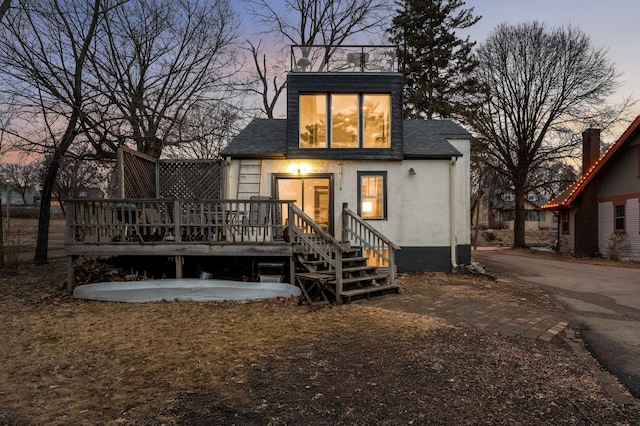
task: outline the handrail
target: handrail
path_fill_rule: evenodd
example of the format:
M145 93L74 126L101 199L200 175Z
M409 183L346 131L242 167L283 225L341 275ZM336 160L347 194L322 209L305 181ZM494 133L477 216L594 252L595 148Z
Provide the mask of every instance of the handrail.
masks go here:
M355 241L357 245L362 245L365 249L370 251L385 264L389 267L391 284L395 283L395 252L402 249L386 237L358 215L349 209L347 203L343 203L343 215L342 219L343 227L343 240L348 241ZM387 253L384 252L386 247Z
M282 240L284 227L282 220L282 206L292 202L283 200L241 200L213 199L209 200L183 199L80 199L66 200L67 210L67 243L113 243L124 244L130 242L191 242L196 243L241 242L272 242L276 240Z
M289 229L290 241L294 244L302 245L305 249L318 256L318 258L323 260L330 271L335 271L335 288L336 304L341 302L343 284L342 269L342 252L343 248L342 244L329 233L323 229L311 218L303 211L292 203L289 203Z

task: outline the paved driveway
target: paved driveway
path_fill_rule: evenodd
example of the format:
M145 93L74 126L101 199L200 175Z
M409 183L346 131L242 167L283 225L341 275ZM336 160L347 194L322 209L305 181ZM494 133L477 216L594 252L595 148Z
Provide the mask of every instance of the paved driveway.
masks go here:
M506 250L474 251L472 256L474 260L495 272L537 285L547 292L557 304L564 308L573 328L580 330L588 347L604 365L626 385L636 397L640 397L640 269L553 260L539 257L531 257L514 254Z

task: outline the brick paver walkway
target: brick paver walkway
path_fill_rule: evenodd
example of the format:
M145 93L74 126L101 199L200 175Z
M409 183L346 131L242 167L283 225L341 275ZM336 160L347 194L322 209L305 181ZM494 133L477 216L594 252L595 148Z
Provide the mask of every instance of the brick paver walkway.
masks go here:
M514 336L518 335L529 338L549 341L568 326L568 321L558 312L528 308L513 304L501 304L481 299L471 299L446 295L436 297L412 293L408 294L387 295L387 296L370 300L366 303L377 307L411 313L436 316L454 324L463 325L469 325L475 328L508 336Z

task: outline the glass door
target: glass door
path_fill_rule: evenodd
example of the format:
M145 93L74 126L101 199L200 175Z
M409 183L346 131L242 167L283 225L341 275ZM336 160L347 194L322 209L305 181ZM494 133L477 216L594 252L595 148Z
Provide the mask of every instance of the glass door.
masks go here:
M276 180L276 198L282 200L295 200L295 205L302 210L327 232L333 234L333 218L330 213L332 209L331 188L331 176L320 176L298 177L279 176L275 178ZM286 221L288 217L288 211L284 209L282 218Z

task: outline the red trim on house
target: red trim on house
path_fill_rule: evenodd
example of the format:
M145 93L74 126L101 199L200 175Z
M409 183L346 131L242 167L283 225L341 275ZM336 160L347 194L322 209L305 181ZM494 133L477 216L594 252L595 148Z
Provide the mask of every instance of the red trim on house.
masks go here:
M640 127L640 114L623 133L623 134L585 174L583 174L582 178L568 186L558 197L542 207L544 209L557 209L570 206L571 204L581 192L592 180L609 160L620 148L626 142L631 139L634 134Z
M638 199L640 203L640 193L631 193L633 194L628 194L609 197L603 197L598 199L598 202L611 202L618 205L625 204L626 206L627 201L633 199Z

